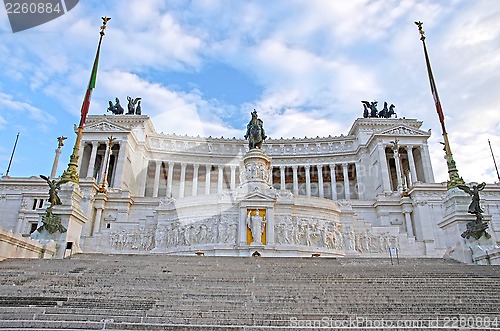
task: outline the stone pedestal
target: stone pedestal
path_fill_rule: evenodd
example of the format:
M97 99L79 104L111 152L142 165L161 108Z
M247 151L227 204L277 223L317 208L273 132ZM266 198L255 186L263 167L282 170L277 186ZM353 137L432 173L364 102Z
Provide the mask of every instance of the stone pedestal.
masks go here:
M243 167L241 167L240 178L240 186L244 192L248 193L260 190L261 191L272 188L270 184L271 168L271 160L261 149L251 149L245 156L243 159Z
M498 248L492 238L487 239L484 235L478 239L471 237L467 240L461 236L467 228L467 223L472 222L476 220L476 216L468 213L468 207L471 201L470 196L456 187L447 191L444 201L444 220L437 225L445 232L445 237L448 241L445 247L451 247L446 256L464 263L491 264L500 264L500 248ZM483 221L488 223L491 219L491 215L483 215Z
M60 217L61 223L67 231L63 233L60 232L50 233L44 228L41 233L36 231L32 234L32 238L37 240L44 244L53 240L56 244L56 249L55 258L64 258L76 253L82 252L80 245L80 239L83 226L87 220L82 211L81 205L82 195L78 184L70 182L61 186L58 194L61 200L62 205L53 206L53 214Z
M486 265L500 265L500 247L496 246L495 241L491 237L487 239L484 235L478 239L472 238L465 240L470 249L472 255L472 259L473 263L477 264Z

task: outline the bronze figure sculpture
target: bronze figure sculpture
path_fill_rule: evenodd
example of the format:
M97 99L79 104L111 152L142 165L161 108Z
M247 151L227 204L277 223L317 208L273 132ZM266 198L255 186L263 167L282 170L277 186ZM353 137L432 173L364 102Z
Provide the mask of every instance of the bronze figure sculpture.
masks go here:
M136 114L136 104L138 104L139 103L141 99L140 97L133 99L129 96L127 96L128 104L128 110L127 115L132 115Z
M483 216L484 211L480 205L480 199L479 192L483 190L487 183L482 183L477 185L473 185L472 189L465 185L457 185L457 187L472 196L472 200L468 208L468 213L476 215L476 220L467 223L467 230L462 233L461 236L468 239L472 236L477 240L481 238L484 235L488 240L492 236L486 232L488 225L486 222L483 222L484 217Z
M120 101L118 98L115 98L115 105L113 105L112 101L109 101L109 106L107 110L107 112L110 111L114 114L116 115L120 115L124 113L124 108L121 106Z
M378 112L377 108L378 102L376 101L371 102L367 101L361 101L363 105L364 109L363 110L363 117L366 118L391 118L393 114L397 119L397 115L394 109L395 107L393 103L388 107L387 108L388 103L384 101L384 106L382 110Z
M247 125L247 130L245 135L245 139L248 139L249 148L252 149L256 148L261 149L263 141L267 138L263 126L263 121L258 118L256 110L251 113L252 118Z
M42 225L36 231L40 232L45 228L50 234L54 233L58 231L62 233L67 231L65 227L61 223L60 217L53 214L53 206L58 205L63 205L58 195L58 191L61 185L70 181L67 179L62 179L58 181L54 180L50 180L47 176L41 175L39 176L46 181L49 186L49 198L50 206L46 210L46 214L42 218Z

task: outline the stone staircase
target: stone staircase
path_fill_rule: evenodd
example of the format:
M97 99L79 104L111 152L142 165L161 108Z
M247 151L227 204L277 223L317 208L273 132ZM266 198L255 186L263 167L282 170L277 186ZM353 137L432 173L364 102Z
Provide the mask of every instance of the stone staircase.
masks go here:
M323 330L327 327L342 330L416 330L419 322L422 329L472 330L477 329L500 330L500 266L471 266L440 259L401 259L399 265L391 265L389 259L273 258L183 257L157 255L89 255L82 254L66 260L7 260L0 263L0 330L242 330L249 331L272 330Z

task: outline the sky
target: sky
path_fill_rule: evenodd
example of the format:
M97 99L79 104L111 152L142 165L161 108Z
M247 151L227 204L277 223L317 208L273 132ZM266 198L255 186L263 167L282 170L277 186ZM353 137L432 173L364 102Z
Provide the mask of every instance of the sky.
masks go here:
M256 108L270 138L310 137L347 134L353 122L363 114L361 100L393 103L399 116L423 121L422 130L432 129L429 145L436 182L441 182L447 179L440 127L429 85L422 47L415 21L423 21L427 45L444 113L451 146L460 174L466 182L498 182L488 142L491 141L495 157L500 161L500 54L500 0L351 0L347 1L299 0L171 0L82 0L75 8L53 21L18 33L12 33L4 6L0 8L0 163L0 174L5 175L17 133L20 137L9 175L14 177L50 174L59 135L67 136L57 173L61 174L67 166L75 138L73 124L79 123L81 107L97 46L101 16L111 17L103 40L96 86L89 114L105 114L109 101L118 96L126 107L126 96L142 97L142 113L150 116L158 132L205 136L242 138L252 109Z

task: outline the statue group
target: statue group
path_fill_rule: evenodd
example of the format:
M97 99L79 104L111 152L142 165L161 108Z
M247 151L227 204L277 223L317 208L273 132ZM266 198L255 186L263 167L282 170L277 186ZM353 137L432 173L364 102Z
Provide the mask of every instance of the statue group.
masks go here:
M253 149L257 148L261 150L263 141L267 138L263 126L263 120L259 119L256 111L255 109L251 114L252 118L247 125L247 130L244 138L248 140L249 148Z
M126 115L141 115L142 113L141 102L141 98L139 97L134 99L129 96L127 96L128 103L127 107L127 111ZM107 108L107 112L111 112L116 115L120 115L124 114L125 111L123 107L121 106L119 98L115 98L115 102L114 106L112 101L109 101L109 107Z
M364 109L363 112L363 117L366 118L390 118L394 115L397 119L397 115L394 109L396 107L392 103L388 108L388 103L384 101L384 108L380 111L379 112L377 108L378 102L376 101L371 102L367 101L361 101L363 104Z

